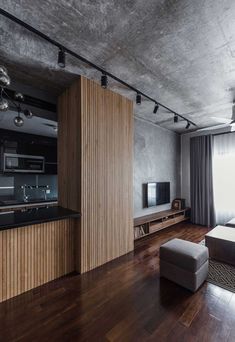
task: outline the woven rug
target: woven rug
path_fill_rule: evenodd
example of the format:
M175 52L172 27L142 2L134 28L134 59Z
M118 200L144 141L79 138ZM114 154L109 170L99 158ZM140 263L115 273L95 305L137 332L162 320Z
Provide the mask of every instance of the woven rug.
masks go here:
M207 281L218 286L230 291L235 292L235 267L231 266L231 265L220 262L210 259L209 262L209 271ZM199 244L205 245L205 240L202 240Z

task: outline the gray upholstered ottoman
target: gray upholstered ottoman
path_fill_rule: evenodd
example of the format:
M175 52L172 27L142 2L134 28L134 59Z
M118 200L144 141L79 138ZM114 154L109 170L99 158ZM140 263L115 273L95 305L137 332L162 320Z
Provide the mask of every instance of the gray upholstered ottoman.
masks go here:
M208 271L208 248L204 246L198 244L183 240L179 239L174 239L160 246L160 275L194 292L200 287L207 277Z

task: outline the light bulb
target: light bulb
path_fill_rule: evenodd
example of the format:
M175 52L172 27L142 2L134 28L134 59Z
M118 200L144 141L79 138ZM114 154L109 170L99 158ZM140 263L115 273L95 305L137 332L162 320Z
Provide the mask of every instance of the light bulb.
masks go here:
M31 119L33 116L33 112L32 114L31 110L27 109L26 108L23 112L25 116L27 119Z
M0 111L3 112L8 110L9 106L8 101L6 99L2 98L0 100Z
M16 116L14 119L14 124L18 127L22 127L24 123L23 117L22 119L20 116Z

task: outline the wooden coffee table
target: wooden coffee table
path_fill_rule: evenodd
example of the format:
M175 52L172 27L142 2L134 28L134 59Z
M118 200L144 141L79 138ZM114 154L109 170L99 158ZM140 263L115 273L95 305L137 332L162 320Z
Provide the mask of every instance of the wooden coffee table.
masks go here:
M206 233L205 239L205 243L209 250L209 254L210 258L227 263L234 265L235 265L235 228L228 227L224 226L217 226L207 234Z

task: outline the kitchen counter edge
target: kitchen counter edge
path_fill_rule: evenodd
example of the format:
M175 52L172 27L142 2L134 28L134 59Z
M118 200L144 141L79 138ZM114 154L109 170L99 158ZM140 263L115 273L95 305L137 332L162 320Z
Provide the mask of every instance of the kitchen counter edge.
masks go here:
M0 231L11 229L18 228L50 222L66 219L72 218L77 219L81 217L80 213L69 209L58 206L52 206L48 207L40 208L42 207L35 208L19 211L4 212L0 213Z

